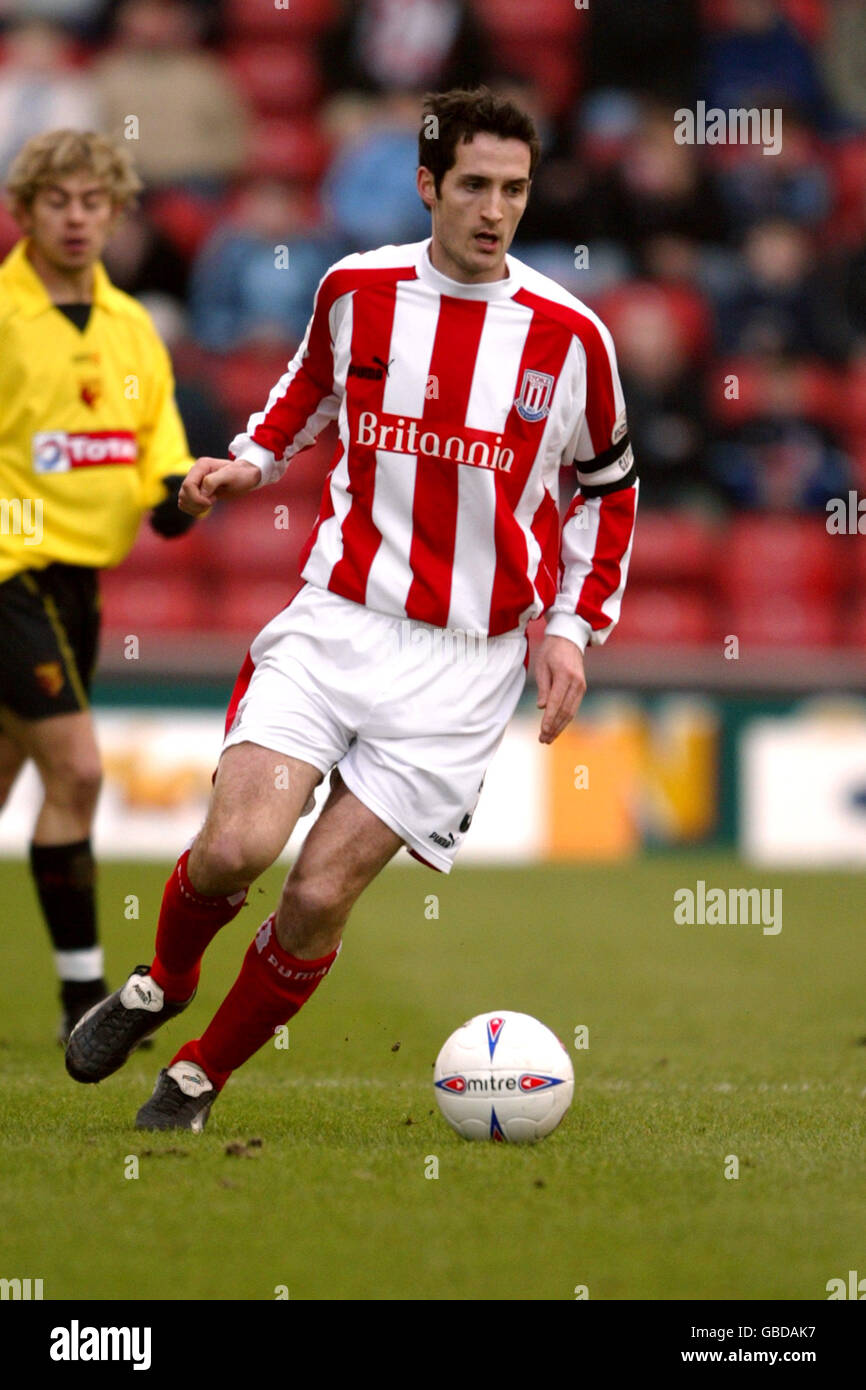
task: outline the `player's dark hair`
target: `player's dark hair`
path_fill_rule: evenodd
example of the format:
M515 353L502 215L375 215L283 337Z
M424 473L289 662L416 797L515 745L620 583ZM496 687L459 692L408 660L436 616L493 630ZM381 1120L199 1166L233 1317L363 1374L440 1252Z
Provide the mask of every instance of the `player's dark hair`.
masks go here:
M442 93L427 93L424 98L422 121L419 137L419 164L433 173L436 195L440 196L442 177L456 162L457 144L470 142L479 133L491 134L503 139L517 139L527 144L530 151L530 180L534 174L541 152L540 141L532 118L511 101L497 95L484 85L473 89L455 89Z

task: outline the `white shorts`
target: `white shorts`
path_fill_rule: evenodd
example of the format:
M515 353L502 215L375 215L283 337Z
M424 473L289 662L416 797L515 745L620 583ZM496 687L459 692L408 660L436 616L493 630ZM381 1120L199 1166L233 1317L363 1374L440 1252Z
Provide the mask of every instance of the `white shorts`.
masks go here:
M232 697L223 749L248 741L312 764L326 774L336 767L350 791L404 840L411 853L432 867L448 873L472 819L487 768L517 704L525 682L526 637L518 632L493 637L434 627L422 622L382 614L306 583L289 605L255 637Z

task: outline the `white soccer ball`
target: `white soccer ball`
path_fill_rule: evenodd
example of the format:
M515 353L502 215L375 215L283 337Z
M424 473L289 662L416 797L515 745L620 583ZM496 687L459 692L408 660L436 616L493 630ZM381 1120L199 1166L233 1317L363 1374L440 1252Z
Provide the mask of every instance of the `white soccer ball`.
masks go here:
M435 1062L434 1087L442 1115L464 1139L520 1143L534 1142L554 1131L571 1103L574 1086L572 1062L562 1043L546 1026L530 1015L511 1011L498 1011L473 1017L447 1039Z

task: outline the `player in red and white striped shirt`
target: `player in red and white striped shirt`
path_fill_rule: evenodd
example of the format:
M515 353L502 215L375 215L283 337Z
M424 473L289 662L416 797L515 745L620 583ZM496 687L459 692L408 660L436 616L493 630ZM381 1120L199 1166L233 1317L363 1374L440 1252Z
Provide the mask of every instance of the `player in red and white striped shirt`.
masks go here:
M139 1128L202 1128L214 1099L231 1073L300 1008L336 959L348 913L362 891L401 847L447 873L471 822L485 772L524 687L527 622L544 613L547 631L536 661L542 743L551 743L573 718L584 692L583 649L606 639L618 619L631 548L638 488L611 335L593 313L559 286L507 254L527 199L540 148L531 121L521 110L482 89L428 97L419 147L418 191L433 215L429 241L347 256L322 278L306 337L265 405L230 446L228 460L200 459L186 478L180 505L192 514L276 480L331 419L340 437L301 565L302 589L254 641L235 689L207 820L166 885L153 960L78 1026L70 1042L66 1065L77 1080L98 1081L118 1068L139 1040L186 1007L196 989L202 953L218 929L236 915L253 880L277 858L317 784L330 772L332 791L287 879L279 906L258 931L234 986L202 1037L183 1045L137 1118ZM560 467L574 463L579 488L561 526L558 505Z

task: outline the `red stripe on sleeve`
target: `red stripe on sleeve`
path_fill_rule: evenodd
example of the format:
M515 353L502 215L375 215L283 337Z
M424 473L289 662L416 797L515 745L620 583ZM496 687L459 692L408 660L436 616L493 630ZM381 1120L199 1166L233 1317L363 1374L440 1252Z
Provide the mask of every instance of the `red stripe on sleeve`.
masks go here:
M599 499L600 505L599 523L591 570L582 585L575 612L587 621L595 631L610 626L611 618L603 612L603 604L619 589L622 575L622 562L628 549L634 527L636 504L636 490L634 486L609 494Z

